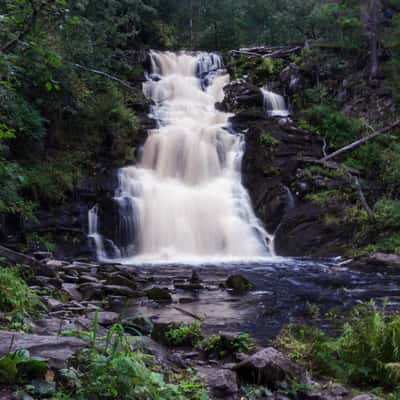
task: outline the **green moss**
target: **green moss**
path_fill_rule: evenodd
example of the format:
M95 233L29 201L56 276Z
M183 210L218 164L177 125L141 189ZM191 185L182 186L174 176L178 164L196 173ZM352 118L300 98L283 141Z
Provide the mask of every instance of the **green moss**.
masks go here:
M256 285L250 281L246 278L240 274L233 274L228 277L225 283L225 286L238 292L243 292L252 289Z
M274 137L271 133L267 132L266 132L260 135L260 141L262 144L271 145L275 145L279 143L279 140Z

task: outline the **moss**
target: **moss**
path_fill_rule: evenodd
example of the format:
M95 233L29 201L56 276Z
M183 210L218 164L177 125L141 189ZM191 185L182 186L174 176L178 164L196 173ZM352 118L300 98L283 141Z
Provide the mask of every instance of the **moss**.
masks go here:
M243 276L239 274L234 274L230 276L229 276L225 282L226 287L238 292L243 292L251 289L255 287L254 283L253 283Z
M146 294L148 298L157 302L163 303L167 303L172 302L172 297L170 293L168 288L153 287L153 288L146 290Z
M267 132L266 132L260 135L260 141L262 144L271 145L275 145L279 143L279 140L274 137L271 133Z

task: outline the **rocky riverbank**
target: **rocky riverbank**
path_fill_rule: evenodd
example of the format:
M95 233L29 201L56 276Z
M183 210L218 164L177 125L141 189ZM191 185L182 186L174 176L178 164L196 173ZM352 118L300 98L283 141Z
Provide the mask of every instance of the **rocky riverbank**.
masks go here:
M325 313L338 306L343 311L361 300L390 298L390 305L395 308L398 295L395 283L400 277L393 260L377 255L371 263L381 263L379 271L359 272L361 260L344 264L333 261L290 260L282 259L250 265L209 265L199 266L171 265L149 266L103 265L92 262L68 262L53 259L50 254L37 253L31 267L34 273L29 279L30 287L38 293L45 308L33 318L24 317L18 329L13 331L6 313L1 315L0 350L1 355L20 349L28 350L32 356L39 356L49 360L49 369L54 372L54 380L40 382L54 389L47 394L36 394L32 398L51 398L59 383L61 369L66 367L75 354L90 346L90 342L86 339L95 325L98 338L105 337L116 324L123 326L127 336L133 340L134 348L152 355L165 373L192 368L204 381L211 399L233 399L246 398L249 387L266 395L257 398L274 399L300 398L305 399L372 399L372 396L357 397L342 386L318 379L318 383L301 367L293 363L289 358L272 347L274 338L284 323L306 321L326 325ZM202 346L193 342L171 340L171 332L182 336L181 326L198 329L206 344L210 336L224 344L217 353L210 352L210 343ZM15 387L10 386L2 392L2 399L14 399ZM255 339L243 338L245 332ZM35 380L32 391L39 390ZM312 315L316 308L321 316ZM297 390L292 388L295 381ZM229 343L237 343L234 348Z

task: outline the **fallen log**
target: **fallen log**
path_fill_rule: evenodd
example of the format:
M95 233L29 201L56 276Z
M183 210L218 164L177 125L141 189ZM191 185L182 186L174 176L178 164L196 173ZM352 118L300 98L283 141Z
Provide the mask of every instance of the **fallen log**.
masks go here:
M366 136L341 148L330 154L329 154L320 160L322 161L327 161L354 148L359 146L368 141L374 138L391 130L400 125L400 120L397 120L396 122L389 126L381 129L370 134Z
M302 49L301 45L294 47L262 47L248 48L244 48L237 50L232 50L230 55L244 55L252 57L259 57L266 58L264 57L275 58L284 58L289 56L292 54L299 53Z

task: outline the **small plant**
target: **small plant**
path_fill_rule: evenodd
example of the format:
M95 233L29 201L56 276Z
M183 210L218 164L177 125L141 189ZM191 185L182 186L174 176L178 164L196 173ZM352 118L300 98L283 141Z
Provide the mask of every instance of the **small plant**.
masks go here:
M247 353L251 351L254 347L254 341L248 333L240 333L239 335L231 337L232 336L218 335L212 335L206 338L200 345L200 346L206 353L218 356L220 359L231 353L238 352Z
M179 383L179 384L182 389L183 393L187 396L192 400L207 400L209 399L207 391L206 391L204 382L199 378L193 370L190 369L185 371L184 375L179 375L175 377Z
M181 325L177 327L172 327L167 330L165 334L166 339L169 344L177 346L182 345L189 345L193 346L197 344L203 337L203 333L202 333L200 324L198 322L194 322L189 325Z
M280 142L268 132L260 135L260 142L263 144L270 145L274 145Z
M7 354L0 358L0 384L21 383L29 379L39 378L43 378L48 368L47 360L40 357L31 357L29 351L25 350L18 350L18 351Z

